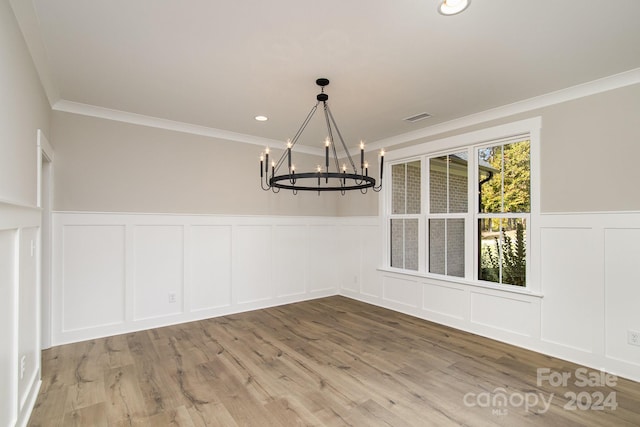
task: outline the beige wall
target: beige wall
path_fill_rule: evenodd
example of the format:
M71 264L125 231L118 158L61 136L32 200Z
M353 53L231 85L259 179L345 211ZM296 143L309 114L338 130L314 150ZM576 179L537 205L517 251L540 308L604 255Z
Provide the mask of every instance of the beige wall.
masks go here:
M338 216L374 216L378 215L378 194L369 188L364 195L359 191L351 191L342 196L338 196ZM379 183L379 157L377 151L370 151L365 153L365 157L369 164L368 172L370 176L375 177L377 186ZM359 162L359 152L351 153L355 161ZM385 177L382 184L390 184L391 180L390 177Z
M0 6L0 95L0 121L0 200L28 206L36 206L37 156L36 146L37 140L37 128L41 129L48 135L50 109L25 43L8 1L1 1Z
M37 130L41 129L48 135L50 108L13 12L7 0L1 0L0 5L0 287L2 294L0 305L0 425L26 425L39 386L40 372L40 315L37 311L40 299L40 278L39 257L33 252L34 244L40 249L40 235L41 213L37 207ZM17 376L21 370L24 375Z
M366 196L354 191L345 195L301 193L296 196L284 191L277 195L259 190L257 160L261 150L257 146L59 112L54 112L52 123L52 141L56 148L56 188L55 209L115 212L158 212L269 215L334 215L343 216L378 215L378 194L370 191ZM640 155L640 85L634 85L586 97L416 141L415 144L535 116L542 116L541 177L541 212L640 211L640 197L636 196L636 183L640 181L640 169L633 164ZM318 161L313 156L297 154L296 163L302 168L302 157L311 170ZM377 177L377 159L369 152L370 173Z
M640 84L553 106L546 109L543 115L542 142L542 175L541 186L542 212L640 211L640 193L637 186L640 181L640 168L637 163L640 158Z
M392 148L396 149L536 116L542 116L541 157L541 212L640 211L640 195L637 186L640 181L640 168L637 164L640 154L640 83L532 111L429 137Z
M289 190L274 194L260 190L259 167L260 146L165 130L55 111L52 116L52 137L56 148L55 191L54 210L66 211L221 214L254 215L337 215L338 197L334 194L300 193L294 196ZM313 156L295 153L294 162L298 169L307 168L313 171L319 159Z

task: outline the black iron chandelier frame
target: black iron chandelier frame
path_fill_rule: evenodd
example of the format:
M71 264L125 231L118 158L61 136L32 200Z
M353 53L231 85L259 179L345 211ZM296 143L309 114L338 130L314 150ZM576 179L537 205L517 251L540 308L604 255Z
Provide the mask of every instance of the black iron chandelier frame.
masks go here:
M323 89L329 84L329 80L325 78L316 79L316 84L321 87L321 93L316 96L317 101L292 139L287 142L287 147L277 162L272 162L269 172L269 148L261 155L260 166L261 188L266 191L270 190L277 194L281 189L292 190L295 195L299 191L317 191L318 193L330 191L339 191L344 195L346 191L355 190L360 190L364 195L370 187L375 192L381 191L384 162L384 151L380 151L380 164L379 185L376 185L376 179L368 175L368 164L365 160L364 149L364 143L360 143L360 169L357 168L328 105L328 96ZM292 160L292 150L322 103L327 130L327 137L325 141L325 164L323 169L319 164L315 172L296 173ZM347 169L347 164L343 164L342 171L340 171L338 156L334 140L333 129L341 144L350 167L349 173ZM335 171L330 171L330 150L335 166ZM286 161L287 166L286 173L278 174Z

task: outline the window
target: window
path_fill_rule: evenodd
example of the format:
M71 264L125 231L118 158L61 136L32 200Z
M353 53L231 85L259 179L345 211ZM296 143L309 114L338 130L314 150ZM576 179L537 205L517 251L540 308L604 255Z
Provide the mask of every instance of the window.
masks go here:
M467 151L429 158L429 172L428 257L428 271L432 273L463 277L465 272L465 216L468 212L468 168Z
M391 169L392 183L392 213L390 221L390 266L410 270L419 270L419 215L421 211L421 167L420 160L392 165Z
M539 119L528 119L512 126L506 125L401 150L389 163L392 180L389 197L385 198L387 217L388 266L440 278L489 285L528 287L530 283L531 259L530 253L531 217L533 211L537 212L532 191L532 155L539 140ZM502 131L517 135L504 138ZM511 132L511 128L519 128L521 132ZM403 160L402 153L410 153Z
M478 280L521 286L526 286L526 232L530 209L530 140L520 141L478 148L478 179L479 195L477 221L479 233L478 249L479 255Z

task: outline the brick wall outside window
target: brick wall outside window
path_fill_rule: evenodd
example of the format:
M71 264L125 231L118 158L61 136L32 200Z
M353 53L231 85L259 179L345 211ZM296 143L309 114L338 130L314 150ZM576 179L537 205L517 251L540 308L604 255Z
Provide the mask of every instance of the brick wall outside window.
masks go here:
M421 210L421 164L419 160L392 166L392 214L419 214ZM419 223L417 219L399 219L391 219L390 231L391 235L391 266L406 269L417 270L419 261Z
M439 274L446 274L451 276L464 277L464 219L429 219L429 272ZM446 259L445 256L445 238L446 240Z
M429 239L428 243L429 253L429 272L464 277L464 219L454 219L434 218L429 220ZM468 208L467 184L468 180L466 171L458 164L455 170L450 169L447 175L447 168L448 156L430 159L429 188L430 213L466 213Z
M429 189L430 213L466 213L468 208L467 179L467 175L450 174L449 179L448 200L449 204L447 206L447 177L445 171L431 170L429 174L430 184Z
M416 214L421 212L421 168L419 160L414 162L393 165L392 170L392 210L393 214Z

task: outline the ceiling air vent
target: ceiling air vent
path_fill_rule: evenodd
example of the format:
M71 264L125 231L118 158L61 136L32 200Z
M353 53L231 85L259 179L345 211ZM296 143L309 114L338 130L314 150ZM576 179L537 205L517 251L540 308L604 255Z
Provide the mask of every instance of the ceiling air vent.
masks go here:
M432 116L428 113L424 112L408 117L407 117L402 120L407 121L413 123L430 117Z

